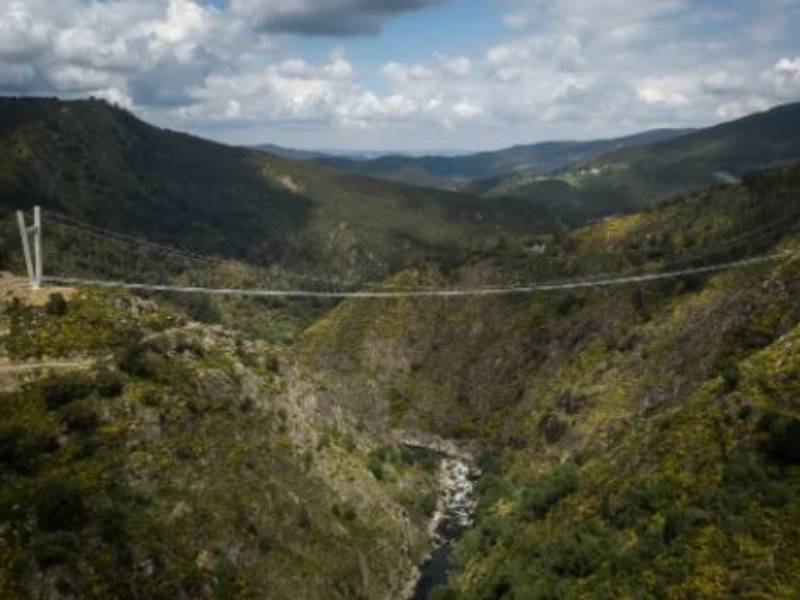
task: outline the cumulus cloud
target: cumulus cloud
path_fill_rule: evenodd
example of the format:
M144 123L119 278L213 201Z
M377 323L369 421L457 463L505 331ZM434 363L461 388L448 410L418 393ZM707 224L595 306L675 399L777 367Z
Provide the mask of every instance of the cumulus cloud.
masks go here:
M252 121L264 120L273 121L323 120L332 118L336 115L339 104L352 95L357 87L352 80L353 68L344 58L337 58L322 66L316 66L296 57L252 71L211 74L188 92L192 102L187 106L179 107L173 112L177 117L194 121L229 119Z
M680 77L668 77L666 78L648 78L642 81L637 87L637 91L639 98L648 104L655 105L663 105L669 107L687 106L690 102L687 88L691 85Z
M447 56L439 56L438 58L439 64L443 72L451 76L459 78L463 78L468 76L472 69L472 61L469 57L463 56L455 56L451 57Z
M36 16L33 12L26 7L26 3L20 2L6 2L4 7L0 2L0 6L3 10L3 17L0 21L0 58L12 62L30 61L46 49L49 30Z
M727 120L736 119L755 112L766 110L771 106L771 102L763 97L754 95L727 102L718 107L716 114L720 119Z
M800 56L792 58L782 58L769 70L764 73L763 77L773 88L778 95L782 98L795 98L800 96Z
M797 2L777 0L779 11L754 3L734 11L686 0L508 0L493 2L508 29L487 46L448 48L446 31L442 32L442 51L405 60L391 56L376 65L372 56L349 55L346 35L377 34L389 19L448 0L230 0L226 5L202 0L0 0L0 94L56 94L64 97L97 96L129 108L158 123L207 132L224 132L229 139L274 127L294 127L293 131L315 131L316 145L335 145L341 131L382 132L389 144L415 145L420 139L458 139L457 145L484 146L491 135L495 145L557 137L586 138L670 125L698 125L742 115L800 98L800 46L789 16L800 18ZM341 36L328 57L302 53L304 35Z

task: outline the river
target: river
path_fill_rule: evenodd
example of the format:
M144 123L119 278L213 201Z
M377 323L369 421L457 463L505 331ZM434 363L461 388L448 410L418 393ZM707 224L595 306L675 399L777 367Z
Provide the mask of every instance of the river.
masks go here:
M431 531L435 546L430 560L423 565L411 600L427 600L432 590L436 587L447 583L450 570L450 556L455 544L467 529L473 526L476 503L473 480L475 475L465 463L452 457L442 459L441 472L441 491L437 504L437 509L431 523Z

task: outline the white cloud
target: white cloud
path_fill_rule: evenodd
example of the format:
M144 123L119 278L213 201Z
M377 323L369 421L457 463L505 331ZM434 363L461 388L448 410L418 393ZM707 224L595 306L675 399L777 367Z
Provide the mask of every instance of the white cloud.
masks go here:
M438 57L439 64L443 72L451 76L459 78L463 78L468 76L472 69L472 63L471 59L465 56L457 56L453 57L443 56Z
M397 82L405 82L432 79L436 74L433 69L419 64L412 65L408 65L395 62L391 62L384 65L381 70L384 76Z
M462 120L472 120L484 114L484 108L475 102L466 99L457 103L453 108L453 113Z
M324 67L326 73L335 79L350 79L355 75L355 71L351 63L342 58L337 58Z
M771 102L765 98L758 96L751 96L745 98L728 102L722 105L717 109L716 114L721 120L728 120L737 119L752 113L762 111L767 109L771 106Z
M130 110L133 106L133 102L126 92L116 87L111 87L109 88L94 90L91 95L105 100L111 103Z
M636 88L639 98L648 104L655 105L661 105L669 107L679 107L688 105L690 102L686 82L678 78L670 77L665 78L648 78L642 81Z
M506 0L491 5L505 8L506 34L489 45L437 52L411 60L396 56L376 66L363 49L353 56L343 36L326 59L311 59L318 49L303 56L302 36L312 34L344 36L377 33L391 17L443 2L447 0L232 0L225 7L203 0L0 0L0 94L41 93L73 97L93 94L131 108L164 125L225 133L229 139L282 127L315 132L314 145L335 145L343 131L376 132L391 144L415 145L421 139L440 139L444 131L460 145L483 146L491 135L498 145L551 137L593 137L668 125L696 125L737 116L800 98L800 41L790 16L800 17L800 8L789 0L778 0L779 10L756 4L724 9L686 0ZM447 31L441 32L442 50L447 46Z
M796 57L792 59L783 58L775 65L774 69L777 74L795 79L800 78L800 57Z
M11 1L0 1L0 14L4 15L0 21L0 58L13 62L20 62L32 59L37 55L46 50L48 37L50 32L48 27L37 17L36 6L22 1Z
M732 73L723 69L715 71L706 76L703 82L703 89L712 94L724 94L733 92L737 92L746 88L746 83L743 77L737 74Z
M50 79L57 90L64 92L85 92L102 88L111 84L113 76L106 71L102 71L89 67L85 67L74 65L67 65L54 68L50 73Z
M770 85L775 93L782 99L791 99L800 97L800 56L792 58L781 58L773 67L762 74L762 78Z

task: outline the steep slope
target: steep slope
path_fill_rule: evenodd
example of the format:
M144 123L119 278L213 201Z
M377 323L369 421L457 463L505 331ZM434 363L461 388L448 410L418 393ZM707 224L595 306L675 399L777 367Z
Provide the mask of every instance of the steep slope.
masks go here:
M587 167L608 170L630 171L631 184L641 198L653 191L658 199L690 188L722 181L728 182L751 170L777 166L796 161L800 155L800 103L793 103L696 132L679 139L662 142L633 149L626 149L606 155L588 163Z
M463 189L476 181L522 171L536 175L550 173L614 150L680 137L691 130L662 129L614 139L586 141L559 141L517 146L503 150L449 157L445 156L412 157L408 156L388 156L371 160L357 160L326 156L315 158L316 162L351 172L387 180L446 189Z
M500 209L492 202L471 196L433 191L357 177L305 162L295 162L241 148L230 147L148 126L128 113L99 101L62 102L55 99L0 99L0 212L39 204L110 229L141 235L157 241L178 244L200 252L244 259L253 264L270 265L359 279L379 276L428 256L460 256L464 250L497 238L500 232L518 231L537 223L537 215L523 201Z
M369 433L362 423L330 402L323 391L299 376L292 357L282 348L243 340L226 331L194 323L166 307L128 295L76 291L38 306L3 296L0 307L0 497L0 596L5 599L52 598L110 599L243 598L283 600L287 598L400 598L414 582L416 564L428 553L428 525L438 487L437 456L410 451ZM378 479L370 466L376 454L395 458Z
M346 302L308 331L302 343L305 360L329 380L333 394L388 427L424 428L453 438L479 440L484 450L478 525L460 542L454 555L459 568L451 586L435 598L488 598L751 597L794 598L800 586L797 567L800 479L798 380L799 278L800 169L794 167L748 178L745 184L699 193L647 212L610 219L559 238L541 237L510 244L446 275L433 267L403 274L404 285L493 285L502 281L556 279L707 264L780 249L792 250L793 257L740 270L630 286L502 298L399 299L373 304Z
M526 174L483 182L472 190L493 198L526 198L540 206L546 206L572 223L639 207L650 206L662 199L707 185L735 183L744 173L752 170L778 166L800 160L800 103L794 103L696 132L674 139L611 152L584 162L579 167L567 169L558 177L542 177Z

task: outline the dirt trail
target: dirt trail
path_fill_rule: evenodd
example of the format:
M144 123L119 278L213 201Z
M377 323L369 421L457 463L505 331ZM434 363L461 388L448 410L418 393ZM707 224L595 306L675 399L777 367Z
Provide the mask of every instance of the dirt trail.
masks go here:
M96 363L96 359L51 360L23 362L13 362L3 359L0 363L0 393L14 392L20 388L25 382L29 380L28 376L44 371L83 371L91 369Z
M53 360L37 362L31 362L17 363L0 360L0 377L4 374L22 374L39 370L87 370L93 367L95 363L95 359L87 359L83 360Z

